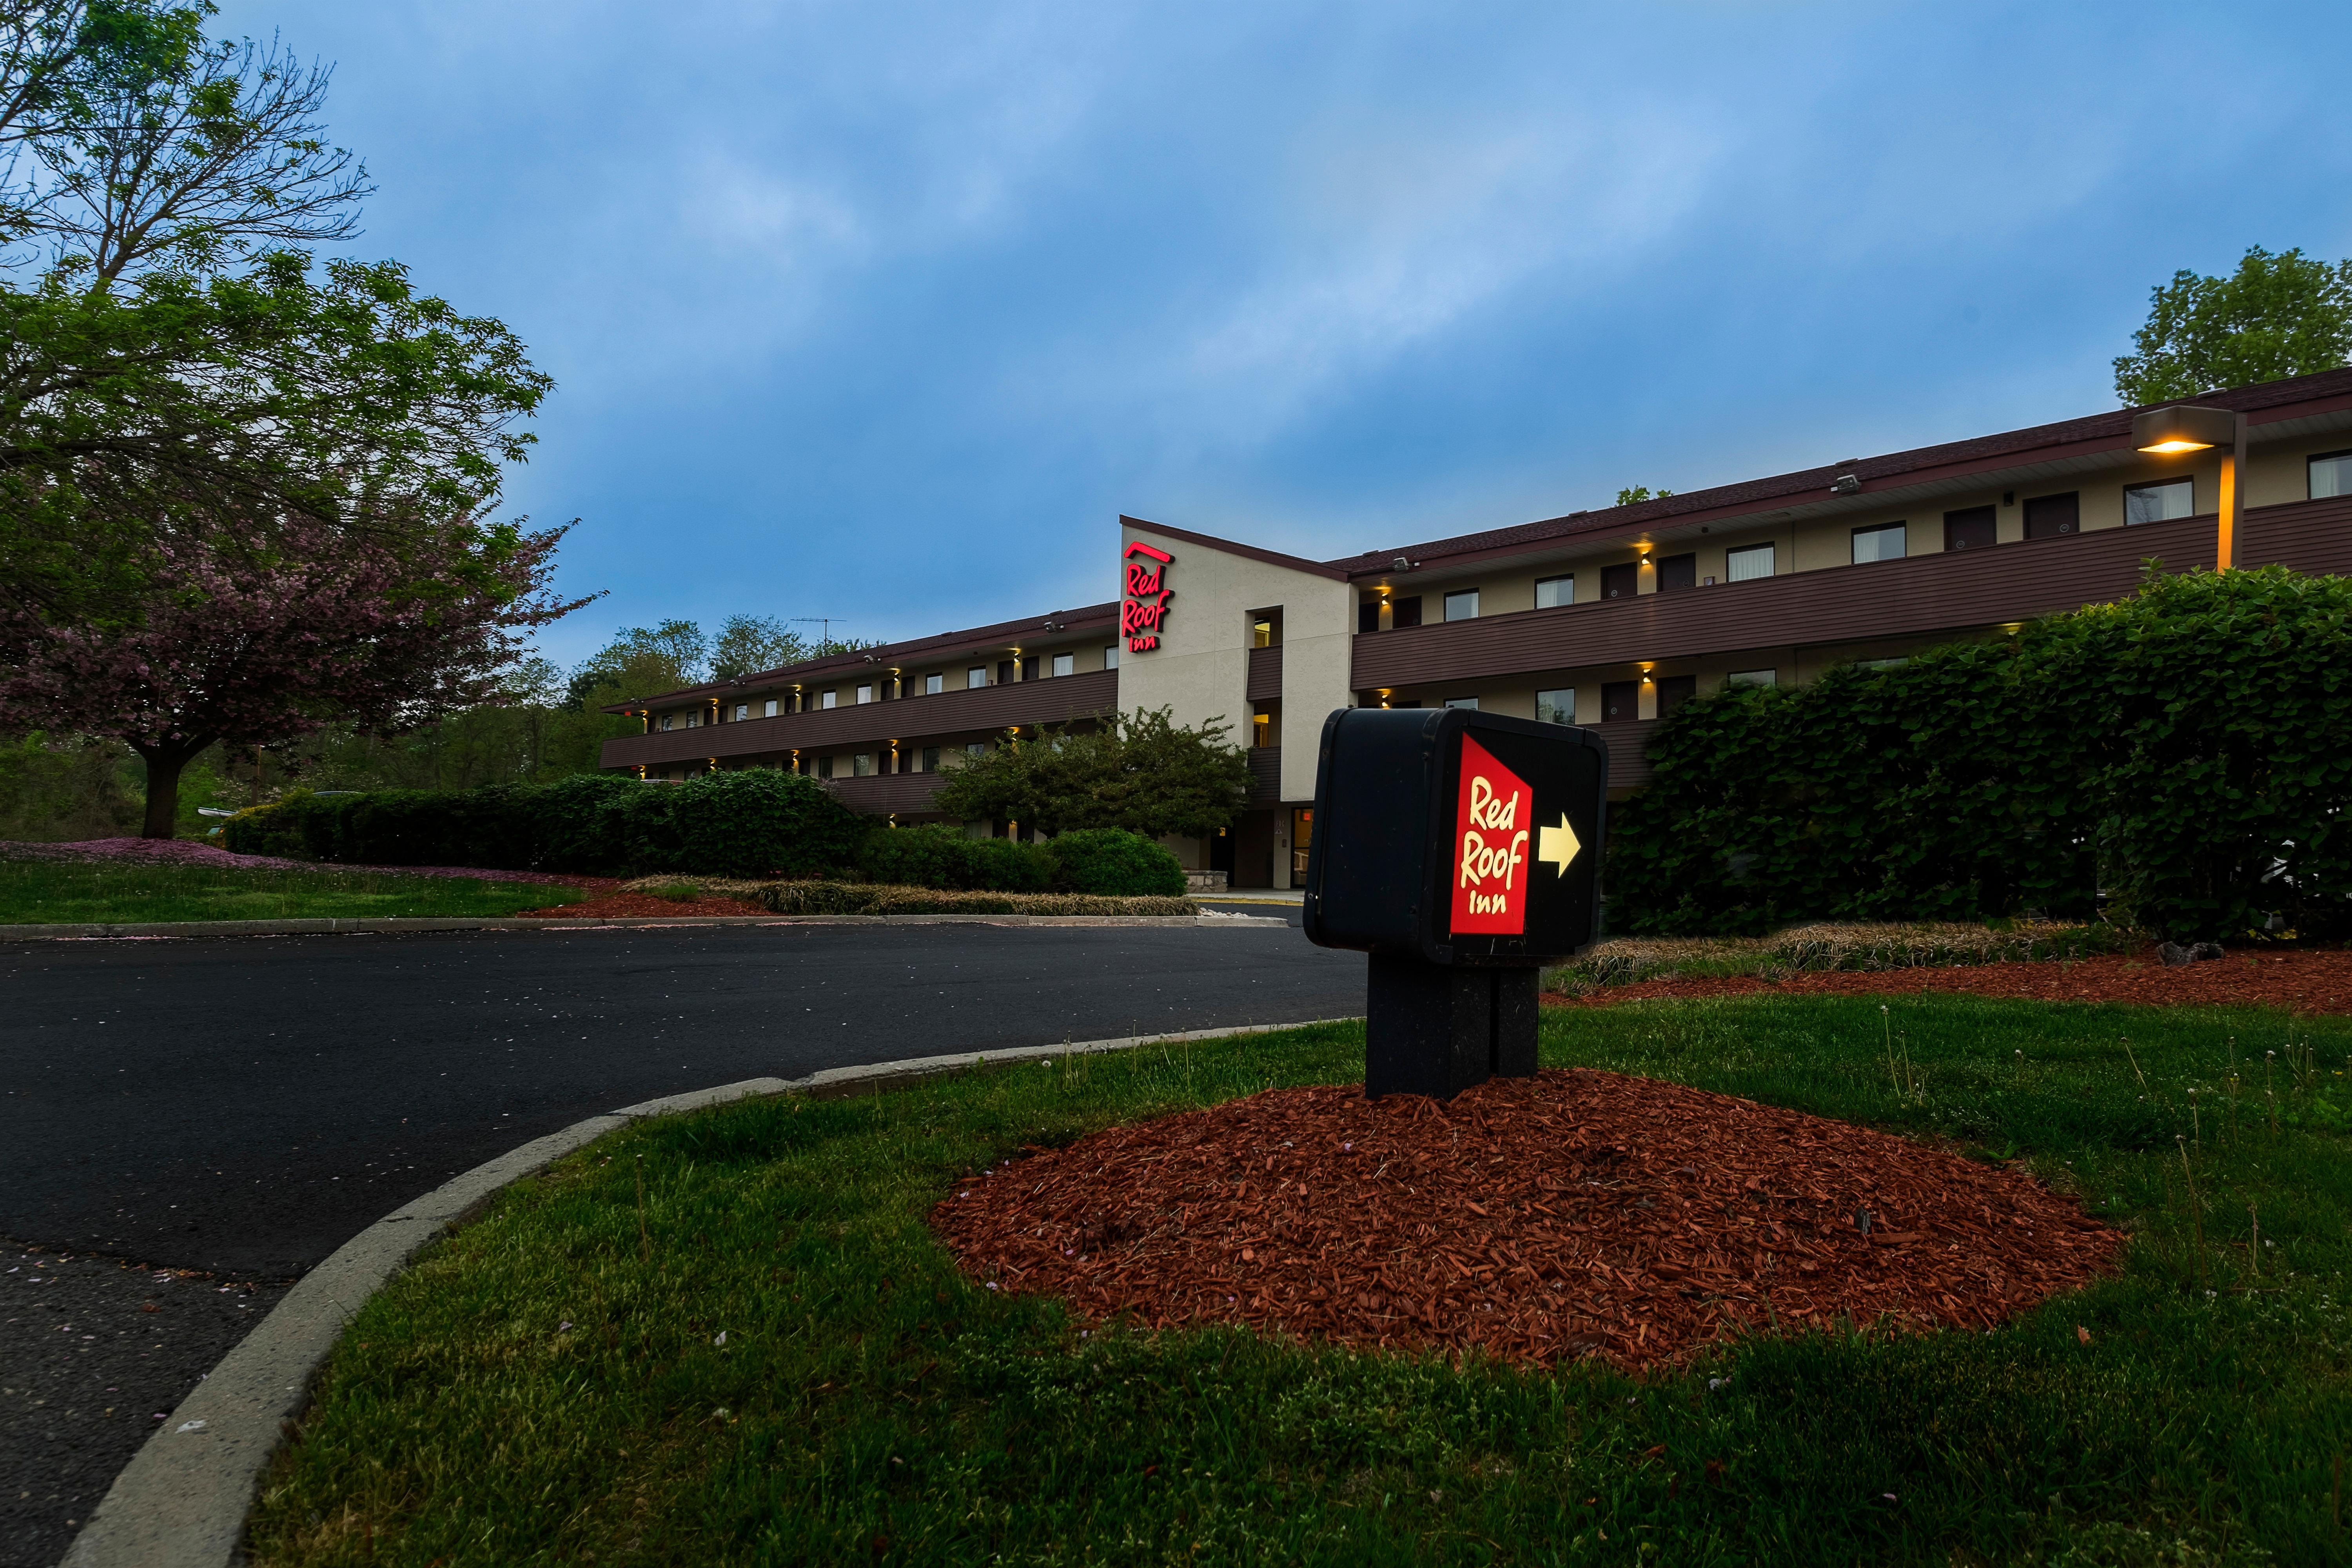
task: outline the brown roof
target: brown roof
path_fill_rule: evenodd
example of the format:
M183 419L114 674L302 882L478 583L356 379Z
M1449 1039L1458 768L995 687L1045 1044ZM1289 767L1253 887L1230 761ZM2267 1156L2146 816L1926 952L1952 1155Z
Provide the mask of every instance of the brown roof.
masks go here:
M1328 563L1353 576L1389 572L1400 555L1419 565L1445 557L1534 546L1570 536L1636 532L1695 514L1738 513L1825 496L1832 480L1850 473L1860 478L1864 490L1886 486L1886 480L1924 480L1936 471L2005 466L2054 447L2090 450L2118 447L2127 440L2135 408L2122 408L2084 417L1696 490L1632 505L1570 513L1566 516L1337 559ZM2352 399L2352 368L2220 391L2171 403L2198 403L2254 414L2293 404Z
M626 712L649 704L734 692L750 687L808 681L861 672L872 667L902 664L971 644L990 644L1046 631L1049 621L1056 632L1097 622L1116 623L1118 603L1113 602L882 645L845 654L828 656L720 681L710 682L606 706L605 711Z

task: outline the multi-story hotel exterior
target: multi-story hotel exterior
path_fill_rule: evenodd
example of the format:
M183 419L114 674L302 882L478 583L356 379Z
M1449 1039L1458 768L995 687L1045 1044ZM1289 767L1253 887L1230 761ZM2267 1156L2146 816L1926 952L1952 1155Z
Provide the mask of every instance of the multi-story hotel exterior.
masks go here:
M1188 866L1229 871L1236 887L1287 887L1304 869L1320 725L1334 707L1449 703L1598 728L1611 747L1612 792L1642 784L1648 734L1682 700L1728 682L1801 682L1840 662L1886 659L2130 593L2150 558L2175 571L2214 563L2218 451L2160 458L2135 450L2128 408L2053 424L1330 561L1309 561L1131 517L1119 519L1115 601L887 645L629 703L646 732L606 743L604 765L658 779L720 767L782 766L824 778L848 805L905 823L931 820L937 773L1010 732L1166 706L1187 725L1219 718L1250 753L1249 809L1214 841L1171 841ZM2246 415L2250 453L2236 563L2338 574L2352 565L2352 369L2216 393L2194 401Z

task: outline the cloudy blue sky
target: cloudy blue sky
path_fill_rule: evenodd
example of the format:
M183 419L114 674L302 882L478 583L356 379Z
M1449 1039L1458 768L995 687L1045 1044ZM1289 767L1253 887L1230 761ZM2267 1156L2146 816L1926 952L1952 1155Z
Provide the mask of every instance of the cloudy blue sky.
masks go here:
M1689 488L2113 406L2112 371L2156 284L2177 268L2225 269L2248 244L2352 254L2352 28L2336 5L1657 3L1645 5L756 4L714 0L230 0L219 21L337 63L332 126L378 179L357 251L395 257L463 309L503 317L560 383L509 500L541 521L581 520L564 550L563 586L609 595L542 637L551 656L576 660L624 625L737 613L823 616L867 637L909 636L1111 597L1113 520L1120 510L1321 557L1604 504L1626 483Z

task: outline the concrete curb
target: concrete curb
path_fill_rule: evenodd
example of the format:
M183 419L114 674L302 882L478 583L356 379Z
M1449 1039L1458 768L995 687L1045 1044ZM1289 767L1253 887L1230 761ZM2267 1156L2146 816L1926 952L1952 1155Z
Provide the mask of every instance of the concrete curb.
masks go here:
M242 1561L245 1526L261 1479L289 1428L306 1405L311 1385L357 1309L435 1240L469 1219L502 1189L636 1119L701 1110L743 1099L795 1092L832 1099L1002 1064L1309 1027L1355 1019L1319 1019L1294 1023L1244 1026L908 1059L815 1072L795 1079L760 1078L650 1100L583 1120L469 1170L366 1228L299 1280L261 1322L220 1362L123 1468L60 1563L60 1568L228 1568Z
M331 918L204 921L0 925L0 941L181 938L460 931L603 931L705 926L726 927L749 926L977 924L1024 927L1142 926L1222 929L1288 924L1278 918L1249 915L1138 916L1093 915L950 914L914 915L719 916L641 917L624 920L482 918Z

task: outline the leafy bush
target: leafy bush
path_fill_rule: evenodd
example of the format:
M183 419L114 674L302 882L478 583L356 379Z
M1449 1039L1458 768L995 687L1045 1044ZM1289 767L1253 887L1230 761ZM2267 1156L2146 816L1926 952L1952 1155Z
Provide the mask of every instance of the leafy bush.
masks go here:
M1166 847L1139 835L1118 828L1094 828L1064 833L1045 846L1055 869L1055 887L1071 891L1110 896L1181 896L1187 891L1188 883L1181 864Z
M2133 598L2048 618L2001 642L1944 647L1883 671L1845 667L1801 688L1738 688L1684 704L1649 746L1654 783L1612 812L1608 868L1613 927L1634 933L1761 932L1804 919L1965 921L2029 911L2076 921L2098 914L2174 939L2240 938L2264 928L2329 938L2352 931L2352 581L2265 569L2151 577Z
M1159 897L1107 897L1070 893L1028 893L950 889L832 881L782 881L767 884L758 892L759 900L770 910L780 915L1019 914L1058 916L1189 916L1199 914L1198 906L1187 899Z
M1042 893L1054 884L1055 863L1043 847L1003 838L972 838L957 830L937 825L873 832L856 858L857 868L874 881L905 887Z
M230 819L224 838L232 851L359 864L471 866L615 875L673 873L752 877L814 874L851 862L871 827L806 777L762 768L708 774L681 784L656 784L613 775L578 775L551 785L506 785L460 792L388 791L294 795Z
M0 839L21 841L74 841L136 834L141 819L141 806L125 787L121 774L126 750L116 742L78 738L54 738L37 731L0 747Z

